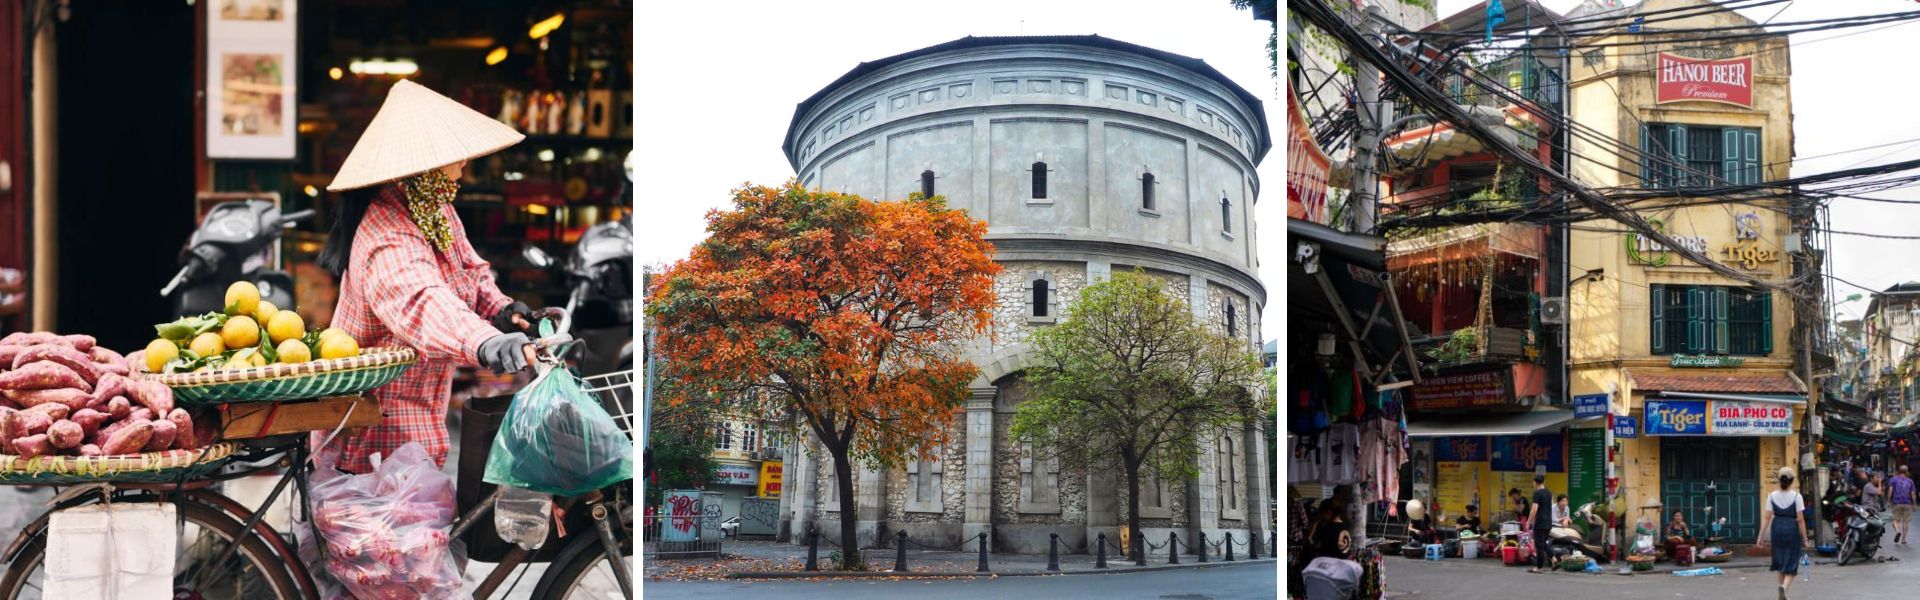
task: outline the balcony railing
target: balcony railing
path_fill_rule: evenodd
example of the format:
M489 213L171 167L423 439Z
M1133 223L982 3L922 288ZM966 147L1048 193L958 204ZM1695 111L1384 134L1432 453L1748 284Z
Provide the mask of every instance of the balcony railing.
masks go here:
M1413 345L1424 361L1434 366L1444 367L1495 362L1531 362L1538 359L1539 347L1528 342L1528 331L1522 328L1487 326L1476 328L1469 328L1413 341ZM1462 331L1471 331L1475 342L1464 348L1455 340Z

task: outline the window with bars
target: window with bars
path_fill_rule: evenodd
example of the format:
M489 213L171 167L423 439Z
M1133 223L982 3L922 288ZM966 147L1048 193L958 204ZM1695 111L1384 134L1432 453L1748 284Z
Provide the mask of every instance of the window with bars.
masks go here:
M1762 181L1760 129L1657 123L1648 123L1641 127L1641 156L1637 157L1640 163L1643 188L1697 187L1730 184L1758 184Z
M1772 353L1771 294L1765 290L1720 286L1695 286L1655 284L1650 286L1651 350L1653 354L1685 354L1763 356Z

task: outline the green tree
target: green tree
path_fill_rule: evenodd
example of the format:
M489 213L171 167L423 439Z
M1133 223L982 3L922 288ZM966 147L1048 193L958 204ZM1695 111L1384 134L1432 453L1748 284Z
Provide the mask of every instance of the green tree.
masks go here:
M1140 535L1140 475L1146 471L1172 481L1193 477L1202 434L1251 419L1263 409L1254 399L1264 368L1248 342L1215 334L1198 321L1186 303L1166 293L1159 280L1139 271L1115 273L1111 279L1086 287L1066 312L1064 320L1032 335L1036 364L1026 372L1034 393L1016 409L1011 434L1066 464L1098 468L1120 467L1126 476L1131 553L1136 562L1145 556Z

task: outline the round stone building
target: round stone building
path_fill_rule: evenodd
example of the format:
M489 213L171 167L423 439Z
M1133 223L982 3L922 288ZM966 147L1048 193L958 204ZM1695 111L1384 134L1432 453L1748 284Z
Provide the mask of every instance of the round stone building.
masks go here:
M1053 322L1084 285L1118 270L1143 269L1192 306L1197 317L1258 350L1266 291L1257 277L1254 206L1260 185L1254 169L1272 146L1260 99L1200 60L1097 36L971 37L861 64L798 105L782 146L800 181L810 187L880 199L902 199L915 192L944 196L948 204L987 222L1003 273L997 278L997 341L972 350L981 374L941 456L884 469L856 470L858 541L865 547L904 528L921 545L952 547L985 530L997 551L1045 553L1050 534L1059 534L1066 549L1079 550L1101 532L1117 543L1126 517L1125 479L1116 469L1091 473L1036 459L1008 435L1013 410L1023 398L1029 333ZM1267 536L1272 525L1263 423L1204 434L1205 450L1193 458L1200 477L1187 481L1143 481L1143 532L1153 541L1178 531L1182 539ZM789 452L781 515L794 541L812 526L837 544L839 512L831 464L813 443Z

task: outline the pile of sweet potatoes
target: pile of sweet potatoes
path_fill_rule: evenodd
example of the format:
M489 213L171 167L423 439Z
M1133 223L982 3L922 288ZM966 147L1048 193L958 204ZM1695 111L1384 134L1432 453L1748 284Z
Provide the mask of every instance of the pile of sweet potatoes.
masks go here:
M0 339L0 453L31 457L47 455L111 456L177 449L193 450L212 440L214 433L211 419L196 420L186 409L174 406L172 390L160 382L132 379L126 358L109 349L97 346L91 336L17 332Z

